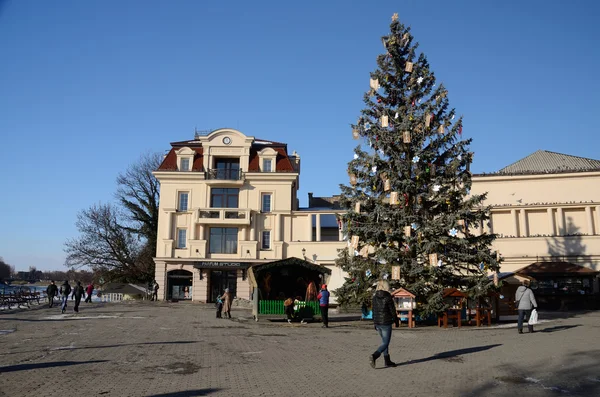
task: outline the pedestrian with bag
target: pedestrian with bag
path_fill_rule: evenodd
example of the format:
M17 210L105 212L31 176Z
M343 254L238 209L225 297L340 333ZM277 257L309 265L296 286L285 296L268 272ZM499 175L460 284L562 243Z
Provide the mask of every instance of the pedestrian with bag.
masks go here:
M49 307L52 308L53 306L54 297L58 295L58 288L55 283L52 279L51 282L48 286L46 291L49 302Z
M225 288L224 293L221 297L221 298L223 302L223 311L225 312L226 318L232 319L231 318L231 313L230 315L232 301L231 296L229 292L229 288Z
M534 296L533 291L529 287L531 282L527 279L522 281L522 285L518 287L515 296L515 305L517 306L518 314L518 333L523 335L523 323L525 319L531 319L532 309L537 311L537 303ZM533 323L529 323L528 326L529 333L534 333Z
M390 289L389 283L385 280L379 280L377 284L375 296L373 296L372 309L374 326L381 338L382 342L378 349L369 357L370 364L372 368L376 368L376 361L383 353L385 367L396 367L395 363L391 361L388 348L391 340L392 330L392 324L399 328L399 320L393 299L389 291Z
M321 287L321 290L317 296L317 298L319 301L320 308L323 325L321 326L324 328L328 328L328 313L330 293L327 289L327 285L323 284Z

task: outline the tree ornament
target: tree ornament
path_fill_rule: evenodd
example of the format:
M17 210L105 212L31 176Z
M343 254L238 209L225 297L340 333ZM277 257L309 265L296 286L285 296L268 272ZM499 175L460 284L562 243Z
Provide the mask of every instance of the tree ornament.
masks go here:
M433 118L433 115L431 114L427 114L425 120L425 125L426 127L430 127L431 122Z
M393 265L392 268L392 272L391 279L394 280L400 280L401 272L401 267L398 265Z
M418 163L418 162L420 159L420 157L418 156L414 156L412 160L412 161L414 164Z
M355 160L359 158L359 155L355 153L354 156L354 158Z
M355 235L351 237L351 247L355 249L359 248L358 247L359 241L359 236Z
M378 152L380 156L380 157L384 157L385 155L384 151L381 149L379 149Z
M431 176L435 176L436 174L436 166L435 164L431 164L430 167L430 174Z
M389 123L388 116L386 115L382 115L380 121L382 127L388 127Z
M429 262L430 266L436 266L438 261L438 258L437 253L431 253L433 254L429 254Z
M353 173L351 174L350 175L350 181L351 185L355 186L357 183L357 178L355 174Z
M371 78L370 81L370 88L373 90L379 90L380 86L378 79L375 79Z
M395 114L395 117L393 118L398 119L399 115L397 111Z
M451 116L451 120L454 120L455 116L454 114Z
M373 166L371 169L372 172L375 173L377 172L377 166Z
M449 232L450 236L455 237L457 236L458 230L456 228L452 228Z
M409 73L413 71L413 63L411 62L406 62L405 68L405 72Z
M443 263L441 259L439 259L437 263L437 267L442 267L443 265Z
M386 179L389 179L387 178L387 174L386 172L382 172L381 174L380 172L380 176L381 180L385 182Z
M479 265L479 268L482 272L485 268L485 265L482 261Z
M441 190L441 185L436 184L436 185L433 186L432 190L435 192L439 192L440 188Z
M405 226L404 229L404 234L406 237L410 237L411 235L411 228L412 230L411 226Z
M409 40L409 33L404 33L402 37L402 45L405 45Z
M394 13L392 17L392 21L394 22L398 20L398 13Z
M423 77L421 76L420 75L417 79L417 83L420 84L423 82Z
M391 192L390 195L390 205L398 205L399 203L399 193L397 192Z
M382 101L382 99L381 98L377 98L377 103L381 103ZM377 109L373 108L374 111Z
M360 213L361 203L360 201L359 201L355 203L355 207L354 210L356 213Z
M359 139L360 135L359 130L355 128L353 128L352 131L352 135L354 140Z
M368 258L369 254L369 247L370 246L366 245L360 250L360 255L364 258Z
M461 135L462 135L462 126L463 125L459 126L458 130L458 134Z
M371 127L370 123L366 122L368 123L364 123L366 124L364 125L366 130L369 130Z
M405 143L407 144L411 142L411 136L410 131L404 131L403 134L403 143Z
M391 181L389 179L385 179L384 184L384 191L386 191L386 192L391 190Z
M438 133L440 134L444 134L444 126L442 123L438 128Z

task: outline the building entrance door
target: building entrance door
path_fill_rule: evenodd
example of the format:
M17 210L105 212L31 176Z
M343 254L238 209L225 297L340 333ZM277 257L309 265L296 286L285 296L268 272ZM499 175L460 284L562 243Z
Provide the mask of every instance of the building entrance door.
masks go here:
M237 277L237 270L211 270L210 275L210 302L216 302L216 298L224 293L225 288L228 288L230 295L233 299L236 295Z

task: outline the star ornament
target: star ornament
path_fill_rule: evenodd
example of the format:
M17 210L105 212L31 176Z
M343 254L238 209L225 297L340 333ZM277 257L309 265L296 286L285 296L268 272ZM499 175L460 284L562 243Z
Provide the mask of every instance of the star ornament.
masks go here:
M443 263L441 259L439 261L438 259L437 265L438 267L442 267L443 265Z
M412 162L416 164L420 159L420 157L418 156L414 156L412 160Z
M418 226L416 223L412 223L411 226L411 227L413 230L417 230Z
M456 237L456 236L458 232L459 231L455 228L452 228L449 232L450 236L455 237Z
M398 13L394 13L392 16L392 20L393 22L397 21L399 16L398 17Z
M372 167L372 171L373 173L377 172L377 167L375 166Z
M355 152L354 157L355 160L359 158L358 153L357 155Z
M422 80L424 80L422 76L420 76L419 78L418 76L417 83L420 84L424 81Z
M434 185L432 189L433 189L434 192L439 192L439 191L441 188L441 186L439 185Z

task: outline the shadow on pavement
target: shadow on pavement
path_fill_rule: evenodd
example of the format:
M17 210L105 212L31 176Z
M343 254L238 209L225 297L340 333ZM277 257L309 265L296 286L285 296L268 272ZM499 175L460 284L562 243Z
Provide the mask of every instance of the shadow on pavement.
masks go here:
M109 345L91 346L75 347L53 348L42 349L44 350L71 350L94 349L111 348L129 346L154 345L158 345L185 344L190 344L197 343L200 341L171 341L167 342L149 342L133 343L117 344ZM5 353L0 353L0 356L4 355L13 354L18 354L38 352L41 350L35 350L33 351L13 351Z
M70 366L74 365L87 364L95 363L108 362L108 360L94 360L92 361L80 361L82 362L71 361L49 362L41 363L19 364L10 366L0 367L0 373L4 373L36 369L56 367Z
M160 394L155 394L147 397L188 397L205 396L214 392L222 390L218 388L206 388L204 389L200 389L185 391L176 392Z
M493 344L491 345L481 346L461 349L438 353L432 356L426 358L414 360L402 363L398 363L397 366L401 366L426 362L434 360L455 358L456 357L468 354L484 351L491 349L495 347L501 346L503 344Z
M570 325L556 326L542 329L536 332L545 333L550 333L565 330L581 326L578 324L576 325Z

